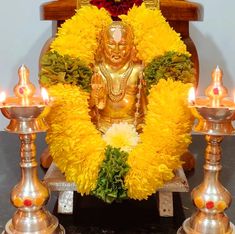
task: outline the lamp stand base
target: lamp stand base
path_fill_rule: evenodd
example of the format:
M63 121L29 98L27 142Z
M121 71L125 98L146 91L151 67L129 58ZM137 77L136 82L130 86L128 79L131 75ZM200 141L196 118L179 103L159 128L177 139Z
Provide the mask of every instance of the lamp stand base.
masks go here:
M26 225L20 227L20 231L18 228L16 229L13 224L12 219L8 221L8 222L5 227L5 231L2 232L2 234L65 234L65 230L63 226L58 223L58 219L54 216L51 216L52 219L50 220L51 222L49 223L45 222L44 225L35 225L35 222L33 225L30 221L24 224Z
M185 220L182 226L178 229L177 234L212 234L209 229L208 233L207 231L206 231L202 233L197 232L191 229L190 224L190 218L189 218ZM230 230L227 232L223 234L235 234L235 228L234 224L230 222Z

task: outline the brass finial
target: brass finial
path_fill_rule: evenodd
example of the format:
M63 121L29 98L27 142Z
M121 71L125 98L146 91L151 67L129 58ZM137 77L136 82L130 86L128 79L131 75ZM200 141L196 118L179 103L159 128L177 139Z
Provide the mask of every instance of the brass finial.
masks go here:
M153 9L157 9L155 8L160 9L160 0L144 0L144 2L147 8Z
M211 106L214 107L218 107L222 106L222 99L228 95L228 93L227 89L223 84L222 80L223 74L222 70L220 69L218 65L217 66L213 71L212 74L212 79L211 83L207 89L206 90L205 94L209 97Z
M19 99L20 104L24 106L30 105L31 101L31 97L32 98L34 94L36 89L34 85L30 82L29 77L29 73L30 75L29 69L24 65L22 65L18 70L19 81L17 85L14 88L14 92L15 94Z
M90 4L90 0L77 0L77 9L78 9L83 6L89 6Z

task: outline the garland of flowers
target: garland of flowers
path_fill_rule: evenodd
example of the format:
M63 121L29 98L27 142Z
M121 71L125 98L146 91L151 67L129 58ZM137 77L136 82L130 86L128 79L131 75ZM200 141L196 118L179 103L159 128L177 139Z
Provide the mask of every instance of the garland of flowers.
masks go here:
M128 197L127 193L127 189L123 181L123 179L126 175L129 169L129 167L127 163L128 153L124 151L120 151L120 149L111 146L107 146L107 148L105 152L105 159L102 164L98 179L97 180L97 184L96 189L92 191L92 194L106 202L109 203L113 202L114 200L118 201L120 200L127 199Z
M166 80L161 79L157 85L153 85L148 96L148 111L145 117L145 123L142 134L140 134L141 139L141 143L137 145L129 155L127 164L131 167L125 179L125 184L128 189L128 196L135 199L148 199L146 198L164 185L164 182L170 180L174 177L173 170L181 165L180 157L186 150L191 141L190 133L192 125L191 113L187 106L187 93L192 84L184 84L179 81L174 81L170 79Z
M56 164L63 174L65 173L66 180L74 182L77 186L77 190L82 194L89 194L96 186L100 166L104 159L104 153L105 143L102 139L99 132L90 121L89 110L87 101L89 94L81 90L79 87L70 85L56 84L58 85L51 86L48 90L50 94L54 99L50 112L46 119L50 127L47 133L46 141L50 147L50 152Z
M180 155L185 152L190 142L191 116L186 103L189 84L184 84L180 81L175 81L179 73L170 72L169 76L161 78L172 78L167 80L160 80L159 75L152 78L148 91L148 109L143 130L139 137L129 124L122 123L117 126L113 125L103 137L91 122L88 104L89 93L86 88L88 83L78 82L78 77L63 65L69 60L77 64L76 59L83 62L82 66L75 66L77 74L85 67L89 68L89 64L94 63L94 55L98 47L97 39L101 29L111 23L111 18L103 8L99 10L93 6L86 6L77 11L76 15L64 23L52 45L52 50L45 55L56 59L50 63L43 63L41 75L41 84L49 86L49 92L54 100L50 113L46 118L50 126L46 138L52 157L59 168L65 175L67 181L75 182L78 191L82 194L93 194L107 202L129 198L138 199L145 199L159 188L163 186L164 182L174 178L173 170L181 166ZM171 29L162 16L159 10L149 10L142 4L139 8L135 6L129 11L128 16L121 16L122 20L132 25L135 37L135 45L138 51L138 57L144 61L148 67L153 61L157 61L165 56L169 56L168 52L171 51L171 57L185 55L187 59L176 62L189 65L188 76L193 78L193 71L188 62L189 56L185 46L178 35ZM63 83L59 78L55 81L55 74L65 73ZM65 59L65 63L60 63L60 55ZM89 73L81 73L80 77L84 77ZM86 79L90 80L91 72ZM179 80L186 81L180 76Z
M58 83L76 85L82 87L82 89L89 92L91 88L90 85L90 79L93 73L91 69L83 63L80 59L71 57L67 55L63 56L56 52L50 51L44 55L41 60L40 82L41 86L48 87L54 85Z
M88 64L94 63L94 59L95 53L98 47L98 43L97 39L103 27L109 25L112 21L110 16L108 12L103 8L99 9L94 6L86 6L88 7L83 7L77 11L77 13L70 19L65 22L61 28L59 28L56 38L51 45L52 51L57 51L61 55L67 55L73 58L78 58L82 61Z
M166 21L162 14L160 10L153 10L147 9L143 3L140 7L134 6L128 13L128 15L124 15L120 16L123 21L131 25L133 29L135 35L134 40L138 53L137 55L139 59L147 64L151 62L156 57L164 55L167 51L172 51L189 55L186 49L186 46L180 38L180 35L174 31Z
M128 15L119 16L123 21L131 25L134 32L134 42L138 52L137 57L146 64L150 63L155 58L163 55L167 52L172 51L190 56L186 49L185 45L181 39L179 34L175 32L165 20L160 10L149 10L143 3L140 7L134 6L128 13ZM102 28L110 24L112 20L108 12L101 8L100 11L97 7L91 6L86 6L79 9L73 17L65 22L59 30L56 38L51 45L52 51L56 51L62 55L68 55L74 58L78 58L88 64L94 63L95 52L97 51L98 45L97 39Z
M182 54L181 54L177 52L170 51L165 53L164 56L160 56L155 58L145 67L144 71L146 84L148 89L155 83L159 81L161 79L171 79L176 81L178 80L183 82L184 83L193 83L195 82L193 74L195 72L191 61L188 55Z

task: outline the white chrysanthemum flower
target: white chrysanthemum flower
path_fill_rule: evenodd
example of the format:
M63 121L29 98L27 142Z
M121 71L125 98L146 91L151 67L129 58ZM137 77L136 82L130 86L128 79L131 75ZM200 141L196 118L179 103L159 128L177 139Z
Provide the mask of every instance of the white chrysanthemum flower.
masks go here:
M123 122L116 124L112 124L112 125L106 132L103 136L103 138L107 145L110 145L117 148L121 148L121 150L128 152L129 152L137 145L139 140L139 136L134 125Z

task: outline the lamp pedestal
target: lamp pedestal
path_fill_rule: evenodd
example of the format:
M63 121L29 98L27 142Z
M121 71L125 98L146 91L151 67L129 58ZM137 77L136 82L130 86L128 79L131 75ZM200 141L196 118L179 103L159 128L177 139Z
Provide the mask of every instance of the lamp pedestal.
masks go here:
M222 185L219 180L219 175L222 167L221 164L221 144L223 137L215 135L206 135L207 145L205 153L204 175L204 179L202 183L197 187L193 189L192 194L192 199L197 210L191 217L185 220L181 229L176 233L181 234L230 234L234 233L234 225L230 223L229 219L224 212L225 209L229 207L232 199L229 191L225 189Z
M197 126L193 127L195 131L204 135L207 142L207 146L205 152L204 177L203 182L192 191L192 200L197 209L197 211L189 218L185 220L182 226L178 231L177 234L230 234L235 233L234 225L230 223L229 219L224 212L230 205L232 200L231 194L222 185L219 180L219 175L222 168L221 161L221 143L224 136L235 135L235 130L232 125L233 117L235 113L235 105L233 100L227 98L228 92L222 81L223 71L217 66L212 73L212 81L205 92L206 96L197 98L195 98L195 92L191 92L189 94L190 107L197 117L199 121ZM194 89L189 90L194 91Z
M34 142L36 138L35 132L30 134L18 134L21 141L21 160L20 164L22 175L21 180L13 189L11 195L11 200L14 206L18 208L13 217L6 225L5 230L2 234L20 234L24 233L31 234L41 233L54 234L61 234L65 233L63 227L59 225L57 218L48 212L44 207L45 204L48 200L49 196L49 192L47 188L39 179L37 173L37 163L35 158L36 154L36 148Z
M39 117L45 108L46 105L44 99L39 97L34 97L35 88L29 80L29 71L23 64L18 71L19 75L19 81L13 90L17 97L12 97L6 98L0 107L2 113L6 118L10 120L10 124L6 128L7 132L18 134L21 142L20 153L21 181L12 189L11 198L12 203L17 209L12 218L6 225L5 230L2 234L64 234L65 232L64 228L59 224L58 219L45 209L45 205L49 198L49 189L38 179L36 156L36 147L35 145L36 133L45 131L47 127L43 120Z

